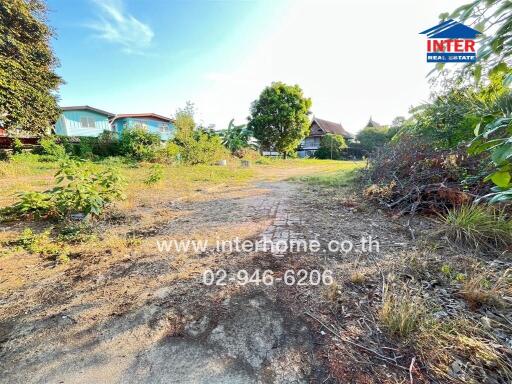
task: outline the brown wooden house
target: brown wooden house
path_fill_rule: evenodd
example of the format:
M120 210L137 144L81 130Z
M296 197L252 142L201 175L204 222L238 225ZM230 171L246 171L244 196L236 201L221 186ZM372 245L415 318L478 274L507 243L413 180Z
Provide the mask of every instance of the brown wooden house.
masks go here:
M343 136L348 141L354 140L355 136L345 130L341 124L313 117L310 128L310 134L301 143L298 150L298 155L301 157L309 157L313 156L320 146L320 142L322 137L327 134L334 134Z

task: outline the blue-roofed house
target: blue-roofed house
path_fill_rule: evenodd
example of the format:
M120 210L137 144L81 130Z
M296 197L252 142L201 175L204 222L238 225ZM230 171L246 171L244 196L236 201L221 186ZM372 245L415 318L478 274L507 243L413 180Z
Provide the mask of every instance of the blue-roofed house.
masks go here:
M96 137L106 130L111 131L110 119L116 116L112 113L85 105L86 106L81 106L61 107L62 113L55 125L55 134L63 136L77 136Z
M173 124L173 120L167 117L152 113L143 113L141 114L118 114L112 119L111 123L113 131L121 134L124 129L139 127L145 129L150 132L159 134L162 141L166 141L170 139L174 136L176 129L175 125Z

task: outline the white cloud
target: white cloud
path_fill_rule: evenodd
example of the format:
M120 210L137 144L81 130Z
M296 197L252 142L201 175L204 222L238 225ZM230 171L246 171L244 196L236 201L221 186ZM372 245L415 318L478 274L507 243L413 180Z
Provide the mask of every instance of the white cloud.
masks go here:
M143 23L130 14L125 11L122 0L92 0L99 9L99 20L89 24L87 26L97 32L95 36L111 43L119 45L124 53L141 53L144 49L149 47L153 38L154 34L152 30L148 25Z

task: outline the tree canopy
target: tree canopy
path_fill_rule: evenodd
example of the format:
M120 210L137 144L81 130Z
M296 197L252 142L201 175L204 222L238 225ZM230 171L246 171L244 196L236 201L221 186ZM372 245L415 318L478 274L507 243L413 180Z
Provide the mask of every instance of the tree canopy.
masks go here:
M254 101L251 106L251 114L249 118L248 128L253 132L255 137L263 147L275 149L286 157L287 154L295 150L300 143L309 133L309 110L311 106L311 99L304 97L302 89L297 85L288 85L281 82L274 82L264 89L257 100Z
M55 93L62 81L54 71L58 62L51 49L50 42L53 33L46 23L46 6L41 0L10 0L0 2L0 114L5 114L3 125L8 130L21 130L37 134L47 133L50 127L57 119L60 113Z
M347 148L347 145L343 136L334 134L326 134L321 138L320 145L319 149L315 153L315 157L322 159L339 159L343 158L343 150Z

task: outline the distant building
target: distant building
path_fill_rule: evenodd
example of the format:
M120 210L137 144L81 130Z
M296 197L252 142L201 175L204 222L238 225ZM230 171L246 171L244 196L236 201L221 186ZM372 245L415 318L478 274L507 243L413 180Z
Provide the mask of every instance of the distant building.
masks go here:
M61 107L62 113L55 125L55 134L63 136L74 136L97 137L105 130L109 131L111 130L110 119L116 116L112 113L85 105L86 106L81 106Z
M114 117L111 122L112 130L120 134L124 129L138 127L148 130L150 132L159 134L162 141L166 141L174 136L176 129L171 119L167 117L152 113L147 113L143 114L119 114Z
M356 138L352 134L346 131L341 124L313 117L310 128L310 134L301 143L298 150L298 155L301 157L311 157L320 147L321 138L327 134L334 134L343 136L348 142Z
M372 119L372 117L371 116L367 124L364 128L372 127L376 128L377 127L382 127L382 125L376 122Z
M167 117L152 113L134 114L115 114L86 105L82 106L61 107L62 113L55 125L55 134L63 136L75 136L96 137L105 131L111 131L120 134L124 129L129 128L139 127L160 135L162 141L166 141L173 137L176 129L171 119Z

